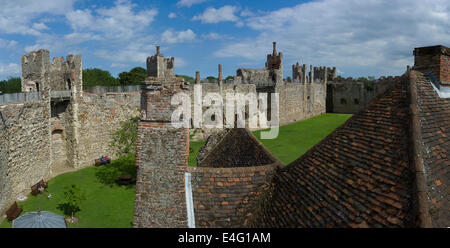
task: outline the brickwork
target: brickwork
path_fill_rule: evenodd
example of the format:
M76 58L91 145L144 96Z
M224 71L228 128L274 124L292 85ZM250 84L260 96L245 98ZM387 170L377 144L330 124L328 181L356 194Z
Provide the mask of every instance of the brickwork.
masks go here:
M450 87L450 48L444 46L438 45L440 46L435 46L423 47L415 48L413 53L415 58L414 63L413 69L422 72L427 71L431 71L438 80L440 82L446 87Z
M170 122L172 113L177 106L171 105L171 97L178 93L187 91L184 81L176 78L153 78L149 77L142 86L141 97L141 113L138 132L136 165L138 166L136 189L134 221L134 227L187 227L187 218L184 183L184 174L186 170L189 152L189 130L184 128L174 128Z
M261 194L263 190L263 186L269 179L277 165L271 163L271 165L245 167L223 168L188 167L188 171L192 174L192 185L194 204L195 219L196 227L202 228L213 227L229 228L230 227L242 227L246 224L244 218L250 211L250 203L256 200Z

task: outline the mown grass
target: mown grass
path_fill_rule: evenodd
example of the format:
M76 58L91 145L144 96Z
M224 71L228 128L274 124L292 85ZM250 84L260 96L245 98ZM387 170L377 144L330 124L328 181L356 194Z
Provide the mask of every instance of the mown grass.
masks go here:
M338 127L351 117L351 114L334 114L328 113L305 120L280 127L278 137L275 139L260 139L260 135L261 131L255 131L254 133L259 140L278 158L287 165L302 155Z
M85 194L86 198L80 205L80 211L74 215L79 218L79 222L74 224L68 223L69 227L113 228L132 227L134 205L135 189L134 185L128 186L122 186L104 181L106 176L102 172L106 171L105 166L99 167L88 167L75 172L71 172L64 174L58 176L49 181L49 186L46 192L42 195L33 196L29 193L27 201L17 203L24 206L22 214L31 211L37 211L39 204L41 211L50 211L65 216L62 209L57 208L64 200L63 192L65 187L73 184L78 185ZM119 159L106 166L110 166L111 170L116 171L116 167L124 167L124 163L128 163L121 159ZM5 218L0 225L0 227L11 227L12 223ZM51 194L51 199L46 198L47 194Z

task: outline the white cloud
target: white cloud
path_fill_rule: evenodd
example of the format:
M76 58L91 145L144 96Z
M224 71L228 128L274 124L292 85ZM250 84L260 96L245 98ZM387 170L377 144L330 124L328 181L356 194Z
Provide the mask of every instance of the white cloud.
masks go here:
M181 67L185 67L189 64L188 63L187 61L180 57L176 57L174 61L175 67L176 68Z
M161 41L169 44L186 42L195 40L196 36L194 32L190 29L188 29L184 31L173 31L170 29L162 33L161 37Z
M168 18L173 19L177 17L177 15L175 13L171 12L170 14L169 12Z
M32 26L33 29L41 31L42 30L47 30L50 28L44 23L34 23Z
M180 7L191 7L193 5L201 3L208 1L209 0L181 0L177 2L177 6Z
M16 47L17 43L17 41L13 40L8 40L0 38L0 48L4 48L11 49L15 47Z
M20 73L20 67L18 64L14 63L4 64L1 62L0 63L0 75L6 76L10 76L17 75Z
M234 22L238 21L239 19L235 14L238 10L238 8L234 6L227 5L217 9L213 8L215 7L210 7L208 8L201 14L193 17L193 20L201 20L202 23L217 23L225 21L229 21Z
M212 40L218 40L223 38L222 35L219 34L214 32L209 32L211 33L204 34L201 36L205 39Z
M416 47L441 44L448 46L450 39L450 2L442 0L424 0L406 1L402 0L388 1L355 1L324 0L299 4L290 8L284 8L245 19L245 25L260 33L255 37L242 39L238 42L230 43L213 54L218 57L242 57L252 60L263 60L266 54L271 52L271 41L278 41L278 51L284 52L285 66L297 61L304 63L319 65L336 66L344 71L367 76L373 74L378 76L382 74L390 75L403 73L407 64L412 64L413 60L412 51Z
M136 12L132 10L135 5L128 1L116 1L114 6L110 8L100 8L95 10L94 12L88 9L71 11L65 15L72 28L77 32L93 31L101 33L108 39L114 39L127 40L133 38L136 32L142 31L148 27L158 13L157 9L149 9Z
M47 0L43 1L29 0L17 0L13 1L9 0L0 0L0 22L0 31L6 33L10 34L41 35L40 30L46 29L43 25L37 24L35 25L31 23L33 19L37 18L43 14L61 15L72 10L72 7L75 0Z

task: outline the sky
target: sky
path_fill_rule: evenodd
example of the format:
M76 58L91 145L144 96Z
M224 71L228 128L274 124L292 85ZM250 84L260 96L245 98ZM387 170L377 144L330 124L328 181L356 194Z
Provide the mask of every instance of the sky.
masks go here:
M145 62L147 57L155 54L155 46L161 46L161 53L168 57L175 57L175 73L194 76L196 71L200 71L202 77L217 76L218 64L222 64L224 76L235 75L238 68L264 68L267 53L272 53L272 42L277 41L277 50L284 55L284 77L292 75L292 64L297 63L318 66L337 67L339 75L346 77L402 75L408 65L413 65L414 61L412 52L415 47L438 45L450 46L450 0L325 0L315 1L285 0L281 1L265 0L127 0L108 1L88 0L0 0L0 80L20 75L20 56L33 50L48 49L51 57L82 54L83 68L98 68L110 71L114 76L123 71L128 71L137 66L146 67Z

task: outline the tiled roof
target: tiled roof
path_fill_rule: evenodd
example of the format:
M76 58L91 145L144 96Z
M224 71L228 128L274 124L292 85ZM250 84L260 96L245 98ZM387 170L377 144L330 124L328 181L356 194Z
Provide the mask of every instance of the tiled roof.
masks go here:
M421 72L415 72L416 82L411 86L416 87L417 97L418 115L420 123L420 127L421 137L423 166L425 170L425 178L428 209L431 220L431 225L435 227L450 227L450 202L449 204L450 187L450 98L440 98L427 78Z
M240 167L257 166L271 164L280 161L271 154L249 130L242 128L233 128L235 129L224 130L223 134L219 134L211 136L210 137L205 145L203 159L199 161L197 166L202 167L213 167L217 168L230 167ZM208 146L209 142L213 145ZM210 140L213 138L218 140Z
M267 227L399 227L413 225L412 208L414 176L410 166L408 137L410 119L407 86L408 78L404 75L395 84L392 90L377 98L364 110L355 115L339 128L297 160L277 172L274 176L269 189L265 193L249 222L250 226Z

